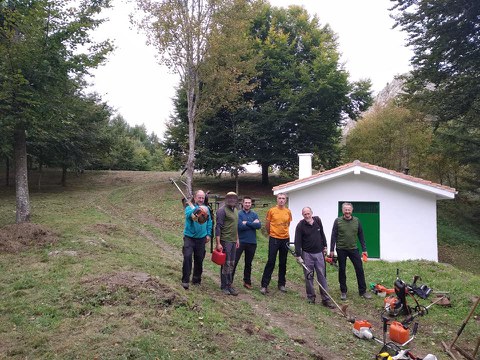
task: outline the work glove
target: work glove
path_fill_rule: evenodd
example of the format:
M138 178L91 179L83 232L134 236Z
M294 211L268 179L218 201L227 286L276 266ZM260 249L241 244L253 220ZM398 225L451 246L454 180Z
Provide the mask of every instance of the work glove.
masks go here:
M303 258L301 256L297 256L296 259L299 264L303 264L304 262Z
M362 252L362 260L363 262L367 262L368 260L368 256L367 252Z

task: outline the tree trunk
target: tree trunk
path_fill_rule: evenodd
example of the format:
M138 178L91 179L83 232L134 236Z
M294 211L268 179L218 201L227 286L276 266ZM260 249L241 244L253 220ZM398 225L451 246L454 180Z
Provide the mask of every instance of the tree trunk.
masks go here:
M186 174L186 195L188 199L192 198L193 192L193 177L195 165L195 131L193 122L189 118L189 141L188 156L186 166L187 169Z
M239 173L237 169L235 171L235 191L238 196L239 194Z
M198 83L194 68L190 68L188 72L190 77L187 80L187 96L188 118L188 122L189 128L188 137L188 155L186 167L187 168L186 175L186 194L189 199L191 199L193 195L193 178L195 166L195 155L196 129L197 116L196 112L198 105L199 98Z
M37 188L39 192L41 188L42 173L43 171L42 172L43 167L41 163L39 163L38 170L38 175Z
M26 140L26 133L23 127L20 126L15 128L14 133L14 146L15 168L16 201L16 223L30 222L30 203L29 199L28 176L27 163Z
M67 167L68 166L64 165L62 167L62 174L61 183L62 187L66 187L67 175Z
M262 171L262 185L268 185L269 183L268 172L269 164L263 163L261 163Z
M9 186L10 170L10 160L8 156L6 156L5 165L6 166L5 183L7 187Z

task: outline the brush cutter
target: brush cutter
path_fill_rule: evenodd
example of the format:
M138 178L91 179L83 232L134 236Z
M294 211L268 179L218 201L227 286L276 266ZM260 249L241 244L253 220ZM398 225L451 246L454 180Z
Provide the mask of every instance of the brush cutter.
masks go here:
M306 274L307 279L314 279L320 288L330 299L340 311L342 315L346 318L348 322L352 323L356 322L354 317L349 317L346 311L348 305L343 305L341 308L338 304L320 283L317 278L314 277L314 271L309 269L304 263L302 258L297 256L294 248L290 246L295 244L291 243L288 243L287 245L286 243L287 248L291 254L295 257L297 261L305 270L307 275Z

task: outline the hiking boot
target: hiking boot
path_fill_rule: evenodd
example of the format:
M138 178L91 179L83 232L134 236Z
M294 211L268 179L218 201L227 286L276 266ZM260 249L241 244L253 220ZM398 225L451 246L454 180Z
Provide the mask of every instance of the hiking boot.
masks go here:
M360 295L360 296L366 299L371 299L372 297L372 295L370 293L366 292Z
M347 300L347 294L345 293L341 293L341 300L343 301Z
M221 290L224 295L231 295L229 288L225 288Z
M286 293L287 291L286 287L282 285L277 288L281 291L281 292Z
M260 292L261 294L266 295L268 291L266 287L261 287Z
M308 298L307 301L309 304L315 304L315 298Z
M250 290L254 288L253 287L251 284L245 283L243 285L246 289Z
M239 293L238 292L235 288L231 287L228 288L228 289L230 293L230 295L234 296L238 296Z
M322 300L322 305L326 307L331 309L335 308L335 307L329 299L325 300Z
M187 282L182 282L181 284L184 289L187 290L189 289L189 283Z

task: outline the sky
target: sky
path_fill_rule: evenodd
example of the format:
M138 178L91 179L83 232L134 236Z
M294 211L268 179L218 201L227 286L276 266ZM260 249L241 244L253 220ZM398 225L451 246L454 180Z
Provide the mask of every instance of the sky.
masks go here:
M148 133L153 132L161 138L165 129L165 124L173 110L172 99L175 95L175 89L178 83L178 76L172 73L165 66L159 65L156 56L157 52L153 47L146 45L146 37L130 24L129 15L133 10L133 6L129 0L113 0L114 7L103 12L103 16L110 19L94 33L94 38L98 40L109 38L113 40L116 47L115 52L110 55L106 64L93 71L92 90L100 94L105 101L132 126L144 124ZM338 36L339 50L344 67L350 73L350 81L369 78L372 82L372 89L375 94L384 88L396 75L408 72L410 68L409 61L413 52L405 46L405 34L396 29L392 29L393 21L389 16L390 0L270 0L271 5L285 7L292 5L303 5L311 15L317 15L321 25L328 24Z

